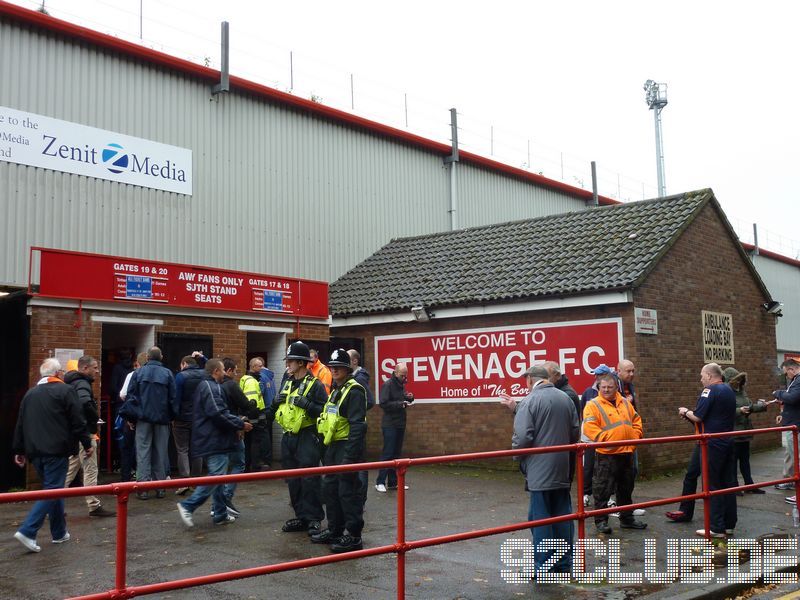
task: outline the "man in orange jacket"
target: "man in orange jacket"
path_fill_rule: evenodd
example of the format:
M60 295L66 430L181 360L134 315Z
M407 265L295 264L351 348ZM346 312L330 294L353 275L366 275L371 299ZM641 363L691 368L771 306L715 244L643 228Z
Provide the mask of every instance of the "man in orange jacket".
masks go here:
M309 369L313 375L323 383L327 394L331 394L332 376L331 371L318 359L318 351L315 349L310 349L310 354L312 361L310 364Z
M604 374L598 380L598 395L595 399L588 401L584 409L583 434L594 442L634 440L644 437L641 418L631 403L619 393L617 381L612 374ZM621 507L632 503L632 493L634 486L634 468L633 453L636 446L625 445L621 446L596 448L595 465L592 486L595 509L606 508L610 496L616 488L617 503ZM620 524L621 528L646 529L646 524L635 520L631 510L620 510ZM612 530L608 524L608 515L595 517L595 523L598 533L610 534Z

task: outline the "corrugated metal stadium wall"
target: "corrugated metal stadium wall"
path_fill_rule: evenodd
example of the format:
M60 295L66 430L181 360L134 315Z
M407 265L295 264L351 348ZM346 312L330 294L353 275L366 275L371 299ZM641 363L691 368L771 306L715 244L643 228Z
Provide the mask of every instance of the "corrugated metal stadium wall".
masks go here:
M472 227L495 223L525 219L545 215L582 210L586 208L584 201L553 190L538 187L524 181L511 177L502 177L485 169L460 162L457 171L457 207L459 227Z
M750 256L755 267L774 299L784 303L782 310L783 316L778 319L776 325L776 339L778 352L800 352L800 268L762 255Z
M28 248L33 245L212 266L332 281L394 237L424 234L449 228L449 175L440 156L233 92L212 100L208 86L189 77L134 62L126 58L5 21L0 21L0 105L190 149L193 151L193 197L40 169L0 162L0 207L4 216L0 246L0 284L23 285L27 280ZM459 168L459 226L466 227L582 208L582 201L474 167Z

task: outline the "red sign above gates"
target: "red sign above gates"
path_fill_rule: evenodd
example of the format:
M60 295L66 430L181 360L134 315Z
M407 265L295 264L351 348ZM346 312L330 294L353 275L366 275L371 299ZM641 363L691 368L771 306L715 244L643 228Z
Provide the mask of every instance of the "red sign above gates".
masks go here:
M593 371L601 362L615 368L622 356L621 319L603 319L572 322L523 325L508 327L375 337L376 372L381 383L390 377L397 363L408 363L408 390L421 402L475 402L496 401L500 392L523 398L527 392L522 375L531 364L546 361L556 361L579 394L594 382Z
M237 312L268 313L328 319L328 284L323 282L222 270L212 268L49 249L31 248L40 255L39 295L59 298L152 304Z

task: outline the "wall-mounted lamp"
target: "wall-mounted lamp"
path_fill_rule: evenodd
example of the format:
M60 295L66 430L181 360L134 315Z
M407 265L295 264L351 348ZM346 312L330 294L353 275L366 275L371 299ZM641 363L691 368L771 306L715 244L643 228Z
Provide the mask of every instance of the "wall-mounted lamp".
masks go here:
M783 303L773 300L772 301L766 302L761 305L767 313L772 314L779 317L783 316L782 311Z
M429 312L427 308L423 306L418 306L416 307L412 307L411 311L415 321L422 322L429 321L434 315L433 313Z

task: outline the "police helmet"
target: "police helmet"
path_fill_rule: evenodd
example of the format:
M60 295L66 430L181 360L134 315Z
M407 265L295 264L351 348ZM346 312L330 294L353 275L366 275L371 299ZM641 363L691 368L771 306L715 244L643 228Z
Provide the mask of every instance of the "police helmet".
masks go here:
M310 351L308 346L300 340L291 344L287 349L286 360L292 359L309 362L311 361Z
M343 367L351 369L350 359L349 355L346 350L340 348L333 351L330 357L328 364L329 367Z

